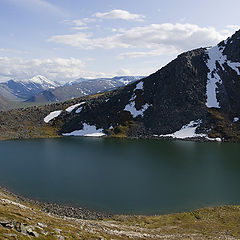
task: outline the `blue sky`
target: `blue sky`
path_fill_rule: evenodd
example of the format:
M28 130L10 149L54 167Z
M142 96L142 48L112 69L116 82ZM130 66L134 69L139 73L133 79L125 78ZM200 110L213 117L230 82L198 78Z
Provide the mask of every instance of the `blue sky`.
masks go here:
M0 28L1 32L0 45L0 81L4 81L12 78L17 79L31 78L35 75L41 74L53 80L64 81L72 80L81 77L89 77L89 78L119 75L147 75L159 69L182 52L200 47L213 45L226 38L240 28L239 15L240 1L236 0L221 1L209 0L196 1L190 0L170 0L166 1L156 0L123 0L119 1L101 0L0 0Z

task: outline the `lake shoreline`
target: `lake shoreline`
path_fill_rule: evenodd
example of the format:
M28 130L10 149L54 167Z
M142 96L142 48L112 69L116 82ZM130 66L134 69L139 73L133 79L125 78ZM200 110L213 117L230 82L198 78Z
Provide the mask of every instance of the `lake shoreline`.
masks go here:
M86 208L76 207L69 205L59 203L51 202L46 202L25 197L20 194L16 193L8 188L8 187L0 185L0 192L5 193L5 194L13 197L19 201L21 203L27 203L32 204L37 206L43 211L47 213L48 213L62 217L66 217L79 219L90 220L100 220L112 217L114 215L109 213L91 210Z
M99 215L105 217L116 214L145 215L157 215L190 211L204 207L239 204L240 195L238 191L236 179L239 179L237 157L239 153L239 144L217 143L198 143L186 141L169 140L165 139L161 141L151 140L134 140L106 138L97 139L78 137L68 137L64 138L39 140L3 141L0 146L2 155L0 176L0 185L19 196L25 196L37 200L45 210L58 214L83 218L99 218ZM225 184L232 188L225 188L219 183L225 178ZM219 174L212 175L217 165ZM210 187L203 187L210 183ZM226 196L221 193L228 192Z
M240 205L225 205L207 206L186 211L180 211L158 214L120 214L113 214L102 211L98 211L66 204L63 204L55 202L50 202L33 199L29 197L26 197L20 194L13 191L6 186L0 185L0 196L4 195L12 197L17 200L20 204L30 204L38 207L43 211L47 213L52 214L56 216L76 219L89 220L101 220L113 218L118 216L133 217L159 217L167 215L173 215L180 214L189 213L206 209L222 208L229 207L240 207Z
M58 139L71 137L88 138L94 138L113 139L119 139L138 140L158 140L177 141L183 141L202 142L213 142L236 143L240 143L240 141L236 141L221 139L221 141L214 139L209 139L201 137L187 138L176 138L160 136L147 136L129 137L130 136L123 137L111 136L113 135L97 137L87 136L67 136L57 135L55 136L39 136L28 138L19 137L17 138L10 138L12 137L6 138L1 138L0 136L0 141L7 141L24 140L28 140L47 139Z
M240 235L239 225L240 223L240 206L227 206L208 208L203 208L195 211L172 214L168 214L152 216L136 215L114 215L108 218L90 219L84 219L72 217L61 216L47 212L41 209L37 202L17 196L4 188L0 187L0 239L9 239L10 236L16 239L22 239L36 237L36 239L48 240L51 239L114 239L118 240L129 239L138 240L155 239L169 239L173 240L180 239L197 239L201 240L214 239L227 239L232 240L239 239Z

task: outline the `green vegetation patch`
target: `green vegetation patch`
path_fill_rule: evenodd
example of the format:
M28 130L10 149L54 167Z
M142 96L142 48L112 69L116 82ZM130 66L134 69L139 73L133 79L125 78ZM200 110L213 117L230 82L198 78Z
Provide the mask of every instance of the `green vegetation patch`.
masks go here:
M208 109L208 111L210 115L211 120L210 121L211 130L209 134L209 137L212 138L217 138L219 137L226 140L235 141L239 141L240 139L240 125L237 121L237 123L234 123L232 119L227 113L223 112L219 109L210 108L212 109Z

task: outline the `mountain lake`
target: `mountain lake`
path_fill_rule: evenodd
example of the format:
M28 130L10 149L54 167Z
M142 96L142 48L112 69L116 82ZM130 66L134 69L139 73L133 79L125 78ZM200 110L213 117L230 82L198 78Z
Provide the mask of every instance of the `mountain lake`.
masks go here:
M13 141L0 141L0 185L5 186L12 191L26 197L38 200L59 203L112 213L125 214L145 214L149 215L187 211L209 206L216 206L229 204L234 205L240 204L240 191L239 187L240 177L240 149L239 144L229 143L154 140L139 140L69 137L55 139L45 139Z

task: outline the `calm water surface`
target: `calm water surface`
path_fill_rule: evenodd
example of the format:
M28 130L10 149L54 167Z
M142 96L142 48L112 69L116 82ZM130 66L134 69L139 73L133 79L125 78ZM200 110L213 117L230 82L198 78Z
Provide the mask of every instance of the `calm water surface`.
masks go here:
M19 141L0 141L0 185L4 185L12 190L25 196L40 200L57 202L116 213L156 214L185 211L207 206L213 206L225 204L240 204L240 145L225 143L200 143L177 141L131 140L78 138L71 137L67 138Z

